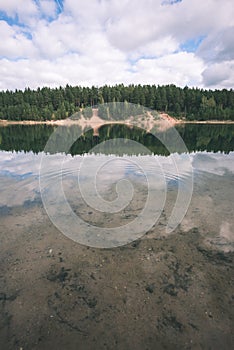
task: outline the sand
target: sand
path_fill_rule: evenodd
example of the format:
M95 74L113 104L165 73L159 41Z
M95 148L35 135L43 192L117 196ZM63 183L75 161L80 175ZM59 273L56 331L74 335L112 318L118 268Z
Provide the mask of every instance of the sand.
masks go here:
M207 182L192 202L189 211L181 225L172 234L165 236L164 231L169 209L166 207L158 223L141 239L122 247L111 249L96 249L75 243L60 233L49 220L41 204L37 202L13 208L1 216L1 246L0 333L0 341L3 350L22 349L52 350L123 349L149 350L174 349L221 349L228 350L233 348L233 310L231 306L233 301L233 250L225 251L219 238L216 243L214 233L219 224L218 210L226 210L216 205L216 196L211 200ZM97 217L84 208L80 208L84 218L101 225L103 219ZM230 238L231 227L225 220L220 227L220 233L225 239ZM211 188L216 188L222 185L215 180ZM174 192L169 192L169 204L173 200ZM228 187L224 184L223 192L227 193Z
M136 125L137 118L132 117L126 120L122 121L109 121L101 119L98 115L98 110L93 108L93 115L91 119L86 119L82 116L79 120L73 120L68 118L60 120L34 121L27 120L23 121L0 120L0 126L15 125L38 125L42 124L56 126L63 126L80 125L83 129L88 126L94 129L106 124L125 124L129 125L133 123ZM142 122L141 117L137 124L142 124L144 128L150 131L156 124L162 127L162 131L174 126L178 124L230 124L234 124L234 121L209 120L207 121L186 121L181 119L177 119L163 112L159 113L160 117L160 120L155 120L151 113L147 111L147 117Z

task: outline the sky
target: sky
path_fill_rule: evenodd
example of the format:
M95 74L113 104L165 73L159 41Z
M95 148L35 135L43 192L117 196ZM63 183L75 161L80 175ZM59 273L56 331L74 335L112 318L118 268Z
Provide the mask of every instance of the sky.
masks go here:
M55 87L68 85L96 86L120 84L153 84L157 85L172 84L183 87L185 86L211 89L234 88L234 0L6 0L0 0L0 90L11 90L46 86Z

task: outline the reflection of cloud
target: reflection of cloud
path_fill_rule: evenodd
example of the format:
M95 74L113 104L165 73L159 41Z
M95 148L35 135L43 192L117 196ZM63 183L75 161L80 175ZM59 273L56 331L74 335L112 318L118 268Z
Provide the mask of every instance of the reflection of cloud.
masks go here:
M0 175L0 182L1 180L0 189L1 194L0 201L0 206L19 206L23 205L27 201L31 202L38 198L39 193L38 178L32 177L25 179L20 176L10 176L5 177Z
M100 155L98 156L92 155L78 156L72 157L71 155L59 154L45 156L48 160L48 164L47 173L48 179L59 179L60 173L55 174L56 165L60 163L63 174L63 180L68 182L71 178L78 179L78 174L80 174L80 181L87 183L93 178L93 174L98 171L97 178L98 186L102 186L110 185L124 178L131 178L138 181L147 181L147 177L154 180L156 188L162 188L164 185L164 180L168 181L173 180L177 181L186 177L189 172L187 158L182 154L173 154L169 156L127 156L124 158L113 156ZM0 205L21 205L27 200L34 200L39 190L38 178L41 156L43 154L23 153L24 152L14 153L4 151L0 153L0 173L1 179L0 186L1 194ZM234 151L228 154L199 152L195 154L190 155L193 166L195 170L208 172L212 174L222 175L228 171L234 173Z
M40 156L32 153L14 152L13 153L9 152L2 151L0 154L0 176L1 180L0 185L0 190L1 194L0 201L0 206L18 206L22 205L27 201L34 201L38 196L39 190L38 181L38 177L40 160Z
M9 176L18 175L25 175L31 173L33 174L31 175L37 175L39 170L40 159L40 155L36 155L32 152L26 153L20 152L16 152L10 153L12 152L1 151L0 154L0 175L7 172Z
M192 163L195 170L198 170L204 172L208 172L212 174L220 175L224 175L227 171L233 173L234 173L234 152L230 152L229 154L215 153L200 152L195 154L191 154L191 157L193 161Z

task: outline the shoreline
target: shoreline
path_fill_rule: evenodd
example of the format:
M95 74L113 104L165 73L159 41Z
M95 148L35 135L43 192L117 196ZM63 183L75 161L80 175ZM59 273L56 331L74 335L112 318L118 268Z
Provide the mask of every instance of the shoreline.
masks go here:
M136 122L135 120L130 118L125 120L107 120L101 119L95 112L91 119L86 119L82 116L80 119L76 120L69 119L69 118L57 120L47 120L43 121L29 120L24 120L16 121L12 120L0 119L0 127L11 125L43 125L60 126L64 126L79 125L83 128L87 126L95 127L107 124L124 124L128 125ZM149 123L157 125L157 124L161 125L166 123L171 125L171 126L187 124L234 124L234 121L230 120L222 121L224 120L212 120L202 121L196 120L192 121L177 119L172 117L165 113L160 113L161 119L159 120L155 120L151 118L143 120L139 120L139 124L151 122Z

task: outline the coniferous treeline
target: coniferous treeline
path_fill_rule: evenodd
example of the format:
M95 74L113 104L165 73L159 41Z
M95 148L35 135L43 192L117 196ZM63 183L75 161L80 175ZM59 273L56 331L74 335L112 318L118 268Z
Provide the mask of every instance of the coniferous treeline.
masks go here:
M221 90L206 90L195 88L180 88L173 85L160 86L152 85L133 85L125 86L121 84L115 86L91 87L69 86L57 88L50 88L46 87L33 90L28 88L23 91L18 90L12 91L4 91L0 92L0 119L17 120L40 120L63 119L68 117L77 112L78 119L81 115L80 110L86 107L92 107L102 103L117 102L129 102L135 104L144 106L154 110L166 112L174 116L186 118L188 120L210 120L214 119L225 120L234 120L234 91L225 89ZM92 114L91 108L84 111L84 116L89 118Z

